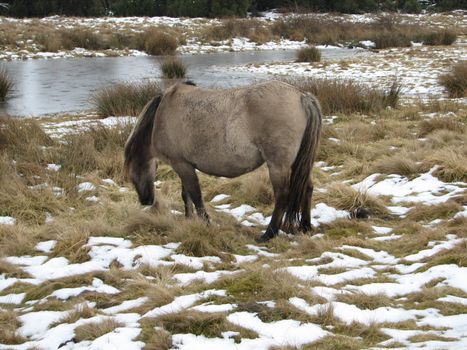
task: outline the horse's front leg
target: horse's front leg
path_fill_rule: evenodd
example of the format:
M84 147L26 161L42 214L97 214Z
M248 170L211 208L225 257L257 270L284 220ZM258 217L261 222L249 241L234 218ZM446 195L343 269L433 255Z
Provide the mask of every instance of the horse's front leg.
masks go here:
M209 223L209 217L205 209L198 178L194 168L191 164L183 162L178 162L174 164L171 164L174 170L179 176L182 183L182 187L188 195L192 202L194 203L198 216ZM187 205L185 204L186 214L187 212ZM182 196L184 196L182 191Z

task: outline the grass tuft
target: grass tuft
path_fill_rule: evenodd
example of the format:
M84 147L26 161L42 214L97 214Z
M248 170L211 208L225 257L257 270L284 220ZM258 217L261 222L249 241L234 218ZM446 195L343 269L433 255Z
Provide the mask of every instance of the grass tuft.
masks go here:
M396 82L392 84L388 91L376 89L348 80L329 79L299 78L294 79L288 78L284 81L296 86L302 90L311 93L316 96L320 102L324 115L339 113L347 114L356 113L372 113L380 111L389 107L396 107L399 99L400 87Z
M6 101L6 100L10 94L13 87L13 82L6 71L7 70L2 67L0 67L0 102L2 102Z
M93 96L92 101L97 112L101 117L116 116L137 116L150 99L162 92L158 84L152 81L146 82L133 82L119 83L104 87L97 91Z
M451 68L451 72L441 76L440 79L440 83L444 86L448 93L449 97L454 98L458 98L467 97L467 61L464 60L457 63Z
M320 50L313 46L309 46L311 47L303 48L297 51L297 62L320 62L321 58L321 55Z
M165 55L175 55L178 45L177 38L158 29L152 28L142 34L143 49L147 54L156 56Z
M89 323L79 326L74 330L75 334L75 338L78 343L84 340L93 340L118 328L124 325L112 319L106 319L100 322L93 322Z
M168 79L180 79L185 77L186 76L187 68L185 64L183 63L181 59L173 57L169 57L171 58L167 58L161 63L160 68L162 73L162 77Z

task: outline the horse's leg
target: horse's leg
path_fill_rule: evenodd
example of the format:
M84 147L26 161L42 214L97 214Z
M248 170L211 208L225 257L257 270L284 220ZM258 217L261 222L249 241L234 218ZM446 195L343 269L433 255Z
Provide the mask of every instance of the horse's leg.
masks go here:
M183 184L182 185L182 198L184 202L185 212L185 216L188 217L192 217L193 215L193 202L188 192Z
M278 231L281 227L282 221L287 205L289 194L290 168L280 167L268 164L270 178L273 188L275 199L275 205L271 219L266 231L257 241L259 243L265 242L277 235Z
M307 232L311 230L311 218L310 216L311 204L313 189L313 183L311 179L309 179L306 188L306 193L302 203L301 211L300 230L304 232Z
M186 192L191 199L195 206L198 216L205 220L205 221L209 222L209 217L205 209L198 178L194 168L191 164L183 162L179 162L174 164L171 164L174 170L179 176L182 182L182 186L186 191Z

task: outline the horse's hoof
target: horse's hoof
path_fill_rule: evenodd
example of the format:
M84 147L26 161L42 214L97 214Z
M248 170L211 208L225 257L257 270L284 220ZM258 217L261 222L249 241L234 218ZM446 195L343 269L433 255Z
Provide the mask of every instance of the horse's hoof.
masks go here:
M254 240L258 243L264 243L275 237L275 235L270 233L271 232L266 231L263 235L256 239Z

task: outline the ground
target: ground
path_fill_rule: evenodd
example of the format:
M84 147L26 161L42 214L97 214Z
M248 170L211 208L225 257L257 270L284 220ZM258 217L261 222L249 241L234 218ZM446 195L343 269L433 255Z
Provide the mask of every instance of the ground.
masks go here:
M459 349L467 347L467 169L466 134L467 109L464 99L448 99L436 77L447 70L447 64L466 56L462 42L450 47L392 49L370 58L335 65L349 68L349 77L381 87L389 83L376 74L404 66L401 106L364 114L340 113L325 115L322 137L313 174L315 186L312 214L313 231L293 236L285 233L265 244L257 245L254 240L264 230L272 210L272 196L266 167L233 180L200 175L205 201L213 223L184 219L179 180L168 166L162 164L155 179L156 195L162 205L160 214L138 205L136 193L122 173L123 145L134 123L135 117L99 119L95 116L57 116L39 119L0 119L0 349L312 349ZM289 74L339 74L333 65L290 63L263 67L236 67L247 70L280 68ZM407 75L419 76L424 73L414 61L431 65L432 72L416 82ZM415 94L410 94L418 85L424 87ZM406 55L416 58L410 63Z

